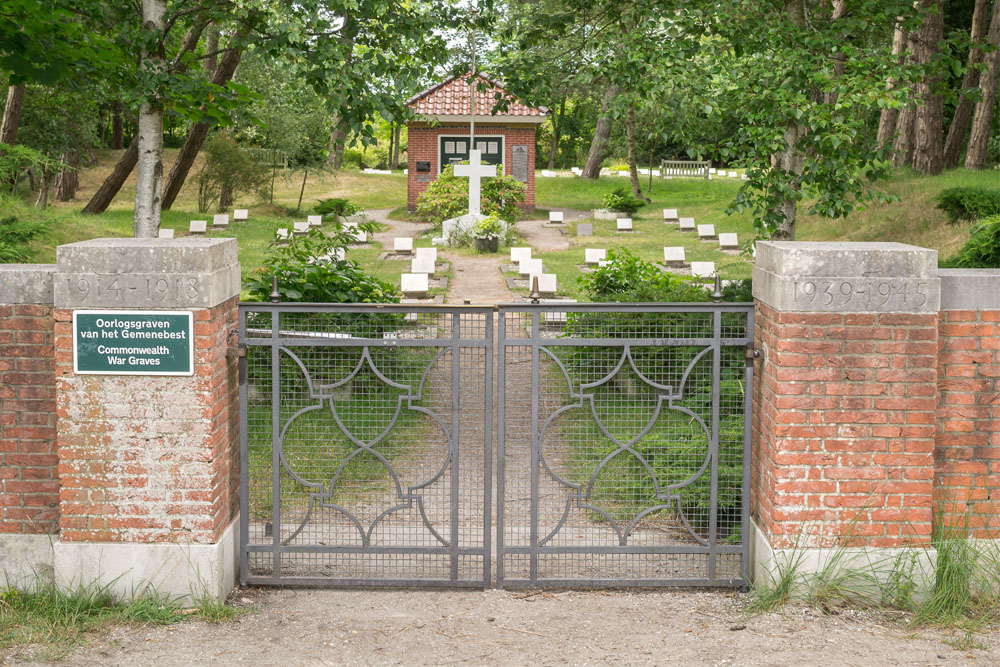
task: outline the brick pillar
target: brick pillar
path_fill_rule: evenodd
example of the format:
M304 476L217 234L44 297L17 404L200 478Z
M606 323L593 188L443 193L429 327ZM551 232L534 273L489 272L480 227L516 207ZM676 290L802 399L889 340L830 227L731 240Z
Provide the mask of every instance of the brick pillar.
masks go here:
M59 464L61 479L60 541L55 545L55 576L58 585L98 582L126 595L148 587L173 595L224 597L233 585L237 550L238 411L236 361L226 355L230 332L236 325L240 275L235 239L184 238L173 240L103 239L59 246L54 284ZM80 310L192 312L194 371L189 375L80 374L74 371L73 314Z
M1000 539L1000 270L987 269L977 270L943 269L941 273L941 308L939 330L937 431L936 437L935 498L939 511L937 519L946 521L948 526L980 539Z
M52 544L58 525L59 486L56 449L56 422L53 349L52 284L55 265L12 265L0 265L0 588L7 584L28 588L51 577Z
M775 553L796 547L805 558L804 568L822 561L820 550L835 546L886 549L929 545L932 524L938 320L940 293L936 252L896 243L816 243L760 242L753 277L756 312L756 345L762 354L757 366L753 420L751 509L757 572Z

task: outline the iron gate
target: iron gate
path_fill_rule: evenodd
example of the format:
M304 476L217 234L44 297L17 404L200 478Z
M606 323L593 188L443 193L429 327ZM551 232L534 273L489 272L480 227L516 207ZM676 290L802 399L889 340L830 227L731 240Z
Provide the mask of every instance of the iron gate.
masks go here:
M752 366L748 361L753 332L753 305L707 304L639 305L545 305L502 306L499 313L497 586L571 586L742 585L748 561L748 453Z
M240 371L241 441L241 579L244 584L486 586L490 581L492 468L493 365L493 308L460 307L240 304L240 343L245 349Z
M496 556L496 586L742 585L748 562L748 454L752 367L745 355L754 335L751 304L518 304L498 307L497 358L493 358L493 307L240 304L240 342L246 351L240 365L241 471L241 577L244 584L490 586L492 557ZM497 498L495 523L492 514L493 430L497 431Z

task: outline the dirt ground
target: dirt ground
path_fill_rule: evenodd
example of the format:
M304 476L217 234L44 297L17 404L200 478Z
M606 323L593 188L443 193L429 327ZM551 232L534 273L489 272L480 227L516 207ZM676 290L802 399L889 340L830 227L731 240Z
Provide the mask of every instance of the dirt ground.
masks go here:
M186 622L167 627L119 629L61 660L64 665L182 665L201 664L306 665L606 665L895 665L1000 664L1000 638L996 629L974 638L986 648L958 650L945 642L961 638L962 632L914 629L849 609L832 616L811 608L789 607L778 613L750 617L741 612L744 595L730 591L672 590L649 592L611 591L522 592L512 591L349 591L306 589L237 591L236 604L253 604L254 610L233 623ZM11 656L11 665L29 663L30 655Z

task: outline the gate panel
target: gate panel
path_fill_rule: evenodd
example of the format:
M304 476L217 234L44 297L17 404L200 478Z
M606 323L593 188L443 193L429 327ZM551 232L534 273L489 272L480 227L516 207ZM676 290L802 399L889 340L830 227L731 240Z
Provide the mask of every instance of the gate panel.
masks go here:
M492 309L465 307L240 304L240 343L246 350L240 373L242 490L241 497L241 579L244 584L483 586L490 582L490 518L493 396Z
M748 562L748 453L752 368L745 355L753 336L753 305L703 304L625 306L621 305L550 304L502 306L499 314L497 586L636 585L742 585Z

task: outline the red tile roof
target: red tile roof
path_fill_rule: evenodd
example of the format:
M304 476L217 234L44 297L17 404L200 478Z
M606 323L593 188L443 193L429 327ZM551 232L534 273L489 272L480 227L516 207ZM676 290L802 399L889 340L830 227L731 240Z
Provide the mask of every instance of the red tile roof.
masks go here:
M407 101L407 106L413 109L418 115L437 116L466 116L470 114L469 93L469 73L458 76L451 76L440 83L426 89ZM500 92L504 99L511 99L507 111L498 110L494 115L499 118L522 117L546 117L550 112L544 107L534 107L526 105L511 97L509 93L496 83L478 74L478 79L486 83L485 90L476 89L476 115L490 115L497 101L495 97L496 92Z

